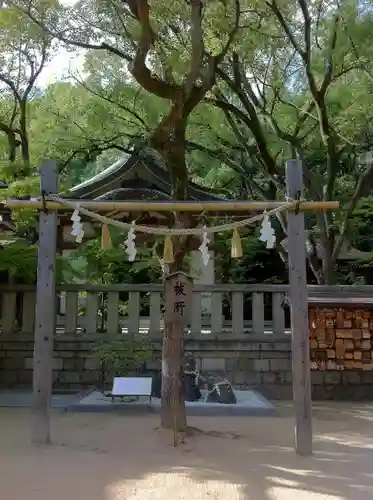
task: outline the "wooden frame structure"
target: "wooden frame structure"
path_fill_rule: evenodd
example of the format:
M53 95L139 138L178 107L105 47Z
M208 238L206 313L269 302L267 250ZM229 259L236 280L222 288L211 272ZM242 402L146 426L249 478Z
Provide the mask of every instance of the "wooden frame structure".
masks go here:
M11 209L26 208L40 209L38 267L34 355L33 392L34 397L33 414L32 441L38 444L48 444L50 440L50 420L53 343L56 317L55 288L55 273L57 210L67 210L58 203L39 200L8 200L5 205ZM310 455L312 451L312 417L309 345L308 336L308 299L306 275L306 237L303 210L335 210L339 208L338 202L301 202L298 210L291 210L288 214L288 239L289 273L292 338L293 394L295 413L295 449L298 455ZM83 201L80 206L101 211L138 211L233 212L240 211L244 212L264 210L281 206L282 202L238 202L233 200L218 202L115 202ZM291 199L301 199L303 192L303 178L302 165L299 160L289 160L286 164L286 174L287 196ZM40 169L42 195L56 194L58 180L57 167L55 161L46 161Z

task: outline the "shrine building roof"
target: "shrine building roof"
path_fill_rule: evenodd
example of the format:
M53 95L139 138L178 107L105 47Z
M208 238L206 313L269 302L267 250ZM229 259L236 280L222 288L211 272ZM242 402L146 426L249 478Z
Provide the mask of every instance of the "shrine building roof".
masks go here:
M142 152L124 156L102 172L72 188L64 195L68 198L117 201L124 200L171 200L171 178L169 172L155 156ZM188 191L188 199L195 201L213 201L226 199L220 193L210 188L200 186L193 182L189 182Z

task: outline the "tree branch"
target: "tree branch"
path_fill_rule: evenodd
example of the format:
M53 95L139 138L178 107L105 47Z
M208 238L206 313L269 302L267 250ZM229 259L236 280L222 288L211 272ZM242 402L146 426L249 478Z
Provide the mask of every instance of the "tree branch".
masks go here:
M204 53L204 48L202 28L202 13L203 5L201 0L190 0L191 10L191 27L190 29L192 50L190 68L189 72L185 79L184 89L186 97L188 98L192 89L195 84L198 77L199 77L202 66L202 61Z
M181 87L160 80L152 76L151 72L146 64L146 60L149 53L156 40L156 35L151 26L148 0L128 0L124 3L127 3L132 13L137 20L141 29L141 33L134 59L129 67L131 74L142 87L149 92L161 98L173 100L179 99L182 95L182 91Z
M34 63L32 66L32 72L25 90L22 96L22 100L27 101L29 95L37 79L41 73L45 65L47 57L47 50L49 46L49 42L45 39L44 39L42 48L41 57L38 67L35 71L35 69Z
M71 75L74 80L85 89L89 92L107 102L110 103L134 117L140 124L144 126L147 131L150 131L149 127L143 119L138 113L124 105L114 100L109 97L104 95L97 92L87 85L84 81L77 78L73 75Z
M10 79L4 74L0 73L0 81L1 81L9 87L17 101L20 101L20 96L19 92L14 83L11 79Z
M359 201L363 197L368 195L371 189L373 182L373 163L371 153L369 153L368 162L367 160L368 166L364 173L360 175L358 183L356 187L353 195L349 203L344 211L344 215L340 231L340 237L334 247L332 255L332 265L334 265L338 257L343 244L345 241L348 233L349 225L349 220Z
M277 18L280 24L294 49L301 57L304 60L306 56L306 53L298 43L290 28L282 14L277 4L276 0L266 1L267 6L270 7L273 12Z
M230 33L227 41L221 52L214 58L216 66L222 62L227 54L238 32L240 25L241 8L240 4L240 0L235 0L235 19L233 28Z
M132 62L132 57L127 54L119 49L103 41L101 44L94 44L86 42L75 40L70 38L66 38L63 33L59 33L54 31L49 28L31 12L31 4L28 9L24 9L19 6L15 1L9 0L9 4L25 15L46 33L53 38L55 38L68 45L89 50L105 50L129 62Z
M218 68L217 73L239 97L248 114L248 116L237 108L224 100L219 99L214 103L223 110L229 110L245 123L254 136L261 156L269 174L274 175L277 171L276 163L268 150L266 138L254 106L248 98L242 88L241 76L236 64L233 61L234 81L224 72Z
M334 15L332 34L329 41L326 69L325 71L324 78L319 91L320 96L324 96L328 88L332 81L334 68L333 53L335 49L337 40L338 27L340 19L338 11L335 16Z

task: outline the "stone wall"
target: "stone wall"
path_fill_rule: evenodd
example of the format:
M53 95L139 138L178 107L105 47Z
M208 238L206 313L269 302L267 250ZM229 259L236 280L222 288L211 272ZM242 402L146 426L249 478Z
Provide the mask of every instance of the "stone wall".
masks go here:
M238 340L220 339L186 340L186 350L193 353L198 360L199 368L203 372L213 372L227 377L238 388L255 388L270 399L292 399L291 351L289 338L282 338L275 341L255 341L247 339ZM97 386L101 376L100 370L92 356L94 341L84 338L64 336L56 339L53 366L53 386L55 390L79 390ZM373 400L373 371L349 370L347 371L322 371L312 372L313 399ZM0 383L3 388L30 388L32 383L32 368L33 346L32 336L15 336L1 341L0 358ZM154 342L155 357L159 359L161 352L161 342ZM148 364L149 369L160 368L160 361L153 361Z

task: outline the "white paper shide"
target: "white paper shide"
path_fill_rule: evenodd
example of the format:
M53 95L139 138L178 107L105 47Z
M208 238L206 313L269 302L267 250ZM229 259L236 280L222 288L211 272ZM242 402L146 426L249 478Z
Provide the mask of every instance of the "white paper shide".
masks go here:
M74 211L71 217L71 221L73 222L71 233L76 239L76 243L81 243L83 239L84 235L83 224L82 226L81 218L79 214L79 206L77 206Z
M275 233L273 228L272 228L269 216L265 212L263 219L260 232L260 241L266 243L266 249L270 249L274 248L275 244Z
M127 237L127 238L124 243L125 247L125 252L128 256L128 260L132 262L135 260L137 252L135 241L136 236L134 227L132 227L129 231Z
M199 248L199 250L201 253L201 258L204 265L207 266L210 259L210 252L209 254L208 244L212 241L208 238L208 234L206 230L206 226L204 226L204 230L202 234L202 242Z

